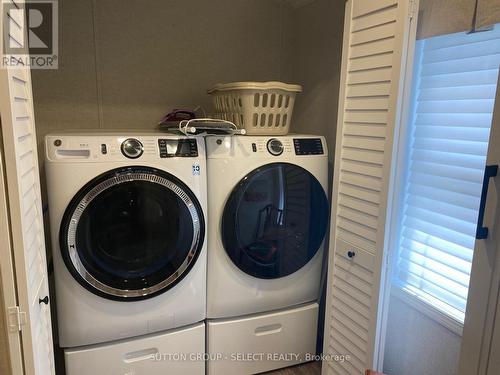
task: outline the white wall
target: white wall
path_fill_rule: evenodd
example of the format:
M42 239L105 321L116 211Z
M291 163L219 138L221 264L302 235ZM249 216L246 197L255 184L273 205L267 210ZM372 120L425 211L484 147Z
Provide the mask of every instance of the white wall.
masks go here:
M293 12L291 40L293 55L290 59L292 66L292 78L294 82L303 85L304 92L299 95L293 117L293 132L320 134L326 137L329 150L329 160L333 163L334 156L340 76L344 12L345 0L316 0L298 9Z
M451 331L400 299L393 295L390 300L384 362L384 372L389 375L453 375L457 373L458 360L460 351L461 338Z
M60 49L59 69L54 71L40 70L33 72L37 127L41 133L57 129L80 128L154 128L161 117L172 108L191 108L201 104L209 110L211 102L206 90L216 83L240 80L280 80L290 77L285 41L284 18L289 17L290 8L280 2L261 0L127 0L65 0L60 2Z

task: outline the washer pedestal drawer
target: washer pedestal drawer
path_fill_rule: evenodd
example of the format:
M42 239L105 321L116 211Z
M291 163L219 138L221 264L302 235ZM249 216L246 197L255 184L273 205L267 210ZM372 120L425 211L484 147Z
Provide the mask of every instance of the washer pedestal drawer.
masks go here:
M311 356L315 354L316 346L318 311L319 307L316 303L289 309L231 319L224 319L208 321L207 325L208 375L229 374L253 374L285 367L312 360Z
M200 323L187 327L170 331L160 334L150 335L138 338L77 348L68 349L64 352L67 375L94 375L98 374L121 375L161 375L170 374L205 375L204 355L205 351L205 323Z

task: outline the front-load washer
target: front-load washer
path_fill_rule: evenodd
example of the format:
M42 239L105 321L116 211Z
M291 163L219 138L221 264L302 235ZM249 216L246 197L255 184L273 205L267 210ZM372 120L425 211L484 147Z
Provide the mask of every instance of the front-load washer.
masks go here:
M156 333L191 325L205 320L206 302L206 273L205 214L207 210L205 145L203 138L175 136L153 133L95 133L53 134L45 137L46 169L60 347L73 348ZM204 342L204 329L188 329L187 338ZM182 337L182 331L176 331L175 337ZM71 358L76 357L73 351L67 351ZM201 346L193 343L193 349Z
M292 351L304 353L315 353L316 331L324 242L329 216L329 206L327 196L328 162L326 143L323 137L302 135L273 136L211 136L206 138L208 175L209 213L207 287L208 349L210 353L225 353L226 358L232 355L226 351L246 352L260 352L264 348L283 353ZM241 374L260 372L283 366L283 362L263 361L209 361L210 374L229 372ZM301 360L285 362L288 366ZM290 341L297 343L289 346Z

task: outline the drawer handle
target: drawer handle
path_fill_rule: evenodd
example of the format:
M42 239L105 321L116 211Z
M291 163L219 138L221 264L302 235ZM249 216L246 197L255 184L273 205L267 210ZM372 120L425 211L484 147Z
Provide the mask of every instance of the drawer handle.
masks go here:
M356 254L354 251L348 251L347 254L348 257L352 259Z
M158 349L156 348L148 348L150 349L146 349L127 353L124 356L124 362L127 363L132 363L146 360L150 360L154 359L155 355L159 353Z
M282 325L278 323L274 324L263 326L256 328L254 332L256 336L260 336L278 333L282 331Z

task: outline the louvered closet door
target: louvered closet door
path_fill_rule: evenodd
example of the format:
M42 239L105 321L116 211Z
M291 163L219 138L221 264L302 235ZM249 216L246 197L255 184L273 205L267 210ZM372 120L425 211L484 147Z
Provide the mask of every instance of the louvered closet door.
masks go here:
M17 285L18 303L20 310L26 314L21 333L25 371L26 374L46 375L54 373L54 365L50 309L49 305L38 301L49 295L48 288L47 271L37 149L33 108L33 102L30 69L0 69L0 104L1 126L3 142L2 147L4 155L13 250ZM15 37L15 33L10 33L9 38Z
M479 224L482 229L477 231L474 249L466 311L463 331L458 375L471 375L480 374L497 375L500 363L500 219L500 174L497 169L500 164L500 76L498 76L488 148L486 155L486 168L483 179L483 189L480 200L484 204L482 212L485 216L479 218Z
M386 274L385 269L388 237L386 230L390 208L387 204L395 158L395 140L398 132L405 64L412 18L409 0L349 0L346 5L346 13L335 165L331 241L334 250L330 251L327 308L324 353L328 355L349 355L344 361L331 358L323 362L323 374L363 374L366 368L375 369L382 367L383 346L382 341Z

